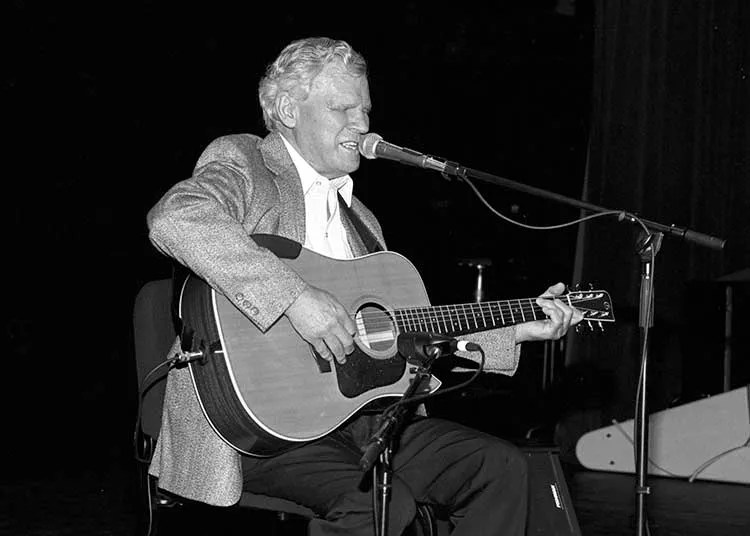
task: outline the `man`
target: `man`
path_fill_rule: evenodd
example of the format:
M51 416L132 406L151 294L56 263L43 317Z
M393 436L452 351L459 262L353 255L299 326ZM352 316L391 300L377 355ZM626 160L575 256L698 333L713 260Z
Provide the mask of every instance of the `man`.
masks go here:
M174 186L149 213L150 238L161 251L183 264L231 300L263 333L284 315L302 339L310 343L323 358L343 363L354 348L357 328L346 309L328 291L309 285L288 265L249 238L255 232L288 237L325 256L349 259L386 246L376 217L353 196L351 174L359 167L358 142L369 129L370 98L365 60L345 42L313 37L290 43L268 68L259 88L260 101L269 135L262 139L248 134L227 136L214 141L200 157L192 177ZM203 416L187 371L175 369L169 375L162 427L151 470L163 488L187 498L224 506L237 502L241 489L290 499L312 508L320 517L309 524L310 534L374 534L372 494L358 464L364 447L376 427L377 416L360 414L324 438L270 458L241 456L219 438ZM399 535L414 517L416 502L433 504L450 513L457 535L524 534L528 488L525 459L517 448L499 439L453 423L431 418L416 418L404 428L392 462L394 471L389 512L389 534ZM564 289L560 283L548 289L538 303L549 318L485 333L478 339L488 354L488 369L508 373L515 371L522 341L557 339L582 318L579 312L552 298Z

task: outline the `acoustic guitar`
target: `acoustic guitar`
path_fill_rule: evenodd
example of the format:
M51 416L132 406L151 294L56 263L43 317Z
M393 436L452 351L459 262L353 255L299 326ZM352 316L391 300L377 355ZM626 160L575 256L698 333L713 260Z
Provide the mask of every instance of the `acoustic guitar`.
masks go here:
M324 436L337 428L358 411L378 400L399 397L406 391L415 371L397 351L397 335L404 333L430 332L452 337L503 327L546 317L533 298L431 306L420 274L411 262L398 253L383 251L350 260L332 259L315 253L288 239L269 235L253 235L256 242L272 251L295 270L308 283L331 293L351 312L357 327L355 350L343 364L323 360L297 333L284 315L266 333L260 330L228 299L197 276L190 274L181 286L178 308L180 318L183 350L203 355L188 364L201 406L212 427L226 442L242 453L255 456L270 456ZM585 320L601 323L615 321L609 293L599 290L569 291L560 299L583 312ZM420 392L432 392L440 386L440 382L434 377Z

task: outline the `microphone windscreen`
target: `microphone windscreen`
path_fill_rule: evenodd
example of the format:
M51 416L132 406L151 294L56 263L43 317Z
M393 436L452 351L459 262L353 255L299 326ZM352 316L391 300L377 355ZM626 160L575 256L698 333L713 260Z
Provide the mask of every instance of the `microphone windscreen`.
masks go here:
M383 139L381 136L375 133L369 133L360 139L359 147L359 151L361 155L368 159L375 159L376 157L375 149L377 144Z

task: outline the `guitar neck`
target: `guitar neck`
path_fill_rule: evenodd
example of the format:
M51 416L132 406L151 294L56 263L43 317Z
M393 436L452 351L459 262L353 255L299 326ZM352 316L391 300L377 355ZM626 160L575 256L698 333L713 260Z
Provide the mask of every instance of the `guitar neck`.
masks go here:
M536 298L519 299L449 305L396 309L394 313L399 330L403 333L416 332L430 332L442 334L449 336L455 336L506 327L525 322L547 318L540 306L536 304Z

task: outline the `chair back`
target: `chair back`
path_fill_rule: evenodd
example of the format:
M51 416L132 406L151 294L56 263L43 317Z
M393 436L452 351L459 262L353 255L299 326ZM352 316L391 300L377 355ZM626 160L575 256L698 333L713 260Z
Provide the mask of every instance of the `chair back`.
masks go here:
M167 358L167 353L174 342L176 335L172 311L172 279L162 279L148 282L141 288L136 296L133 313L134 345L139 392L139 396L143 396L141 416L141 428L144 433L155 440L160 430L162 411L168 368L164 367L150 378L147 385L142 385L144 379L149 372ZM142 394L140 389L144 389Z

